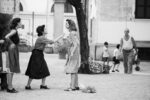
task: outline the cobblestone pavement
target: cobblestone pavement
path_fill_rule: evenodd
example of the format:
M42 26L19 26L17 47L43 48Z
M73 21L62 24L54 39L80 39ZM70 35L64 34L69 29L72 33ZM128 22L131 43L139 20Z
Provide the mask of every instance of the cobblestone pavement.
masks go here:
M62 60L58 59L58 55L54 54L45 54L45 58L48 64L50 72L51 72L51 76L48 77L46 82L49 88L51 89L47 90L42 90L39 88L41 83L41 80L33 80L31 86L33 90L25 90L24 88L27 82L28 76L27 78L24 74L28 63L29 58L31 54L29 53L21 53L20 56L21 72L22 70L21 74L15 74L14 77L13 83L15 88L19 91L19 93L13 94L8 93L5 91L0 91L0 100L150 100L150 62L141 62L141 71L139 72L134 71L132 75L128 75L123 73L123 67L121 62L120 68L120 72L116 72L108 74L99 74L93 75L83 74L79 74L79 83L81 87L90 86L94 86L96 89L96 93L83 93L82 91L68 92L64 91L64 89L68 87L70 82L70 76L65 74L64 72L64 68L65 60Z

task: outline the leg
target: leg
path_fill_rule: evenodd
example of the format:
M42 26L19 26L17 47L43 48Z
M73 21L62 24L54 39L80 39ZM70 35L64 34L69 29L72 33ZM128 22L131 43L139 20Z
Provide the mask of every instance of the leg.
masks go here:
M75 89L75 78L76 80L75 76L76 77L74 73L72 73L71 76L71 85L70 83L71 87L70 85L71 89Z
M119 65L121 64L116 64L116 71L119 72Z
M109 67L109 58L107 56L107 64Z
M105 61L103 61L103 67L105 65Z
M115 65L116 67L115 61L113 67L112 72L115 72Z
M27 83L26 87L30 87L31 83L33 79L29 78Z
M17 93L19 91L16 91L13 87L12 83L13 77L13 73L8 73L7 76L7 81L8 85L7 92L12 93Z
M7 89L8 85L7 84L7 74L5 73L1 73L1 88L2 90Z
M134 57L133 52L130 52L129 56L128 57L128 69L129 67L128 72L130 74L132 74L133 69L132 71L133 65L133 61Z
M13 73L8 73L7 76L8 90L9 88L10 90L13 89L12 81L13 79Z
M26 86L25 87L26 90L31 90L31 86L30 86L33 79L29 78Z
M128 56L126 52L124 50L123 52L123 61L124 69L124 73L127 73L128 71L128 66L127 61L128 63L128 57L127 59Z
M75 82L76 78L74 77L76 77L74 73L71 73L71 77L70 88L65 89L64 91L75 91L76 90L75 86Z
M46 77L42 79L42 82L40 86L41 89L50 89L45 85Z
M42 80L42 84L40 85L45 86L45 84L46 78L43 78Z
M78 81L78 74L76 72L75 77L75 88L79 88Z

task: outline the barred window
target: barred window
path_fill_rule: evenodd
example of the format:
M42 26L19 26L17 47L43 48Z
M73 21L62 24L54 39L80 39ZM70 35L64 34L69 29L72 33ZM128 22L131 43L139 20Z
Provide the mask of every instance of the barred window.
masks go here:
M136 0L136 7L135 14L135 18L140 19L150 19L150 0Z
M19 5L19 10L22 11L23 11L23 7L21 3Z

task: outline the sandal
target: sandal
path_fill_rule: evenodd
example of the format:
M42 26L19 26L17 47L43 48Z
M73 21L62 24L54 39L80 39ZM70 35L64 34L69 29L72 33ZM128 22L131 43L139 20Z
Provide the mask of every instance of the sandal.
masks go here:
M77 89L68 88L63 91L75 91Z

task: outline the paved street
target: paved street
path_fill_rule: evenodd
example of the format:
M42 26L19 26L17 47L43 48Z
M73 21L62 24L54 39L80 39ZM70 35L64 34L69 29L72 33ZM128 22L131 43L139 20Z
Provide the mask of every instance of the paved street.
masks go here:
M15 74L13 82L14 86L14 87L20 92L16 94L12 94L5 92L7 91L0 91L0 100L150 100L150 62L141 62L141 72L138 72L134 71L132 75L123 74L123 67L121 62L120 68L120 72L118 74L117 72L108 74L99 74L93 75L83 74L79 74L79 83L81 87L90 86L94 86L96 89L96 93L91 94L87 93L83 93L82 91L68 92L64 91L64 89L68 87L70 82L70 76L65 74L64 72L64 68L65 60L60 60L58 59L58 55L52 54L45 54L45 58L48 64L51 75L52 76L48 77L46 82L49 88L51 89L47 90L42 90L39 88L41 83L41 80L34 80L31 86L33 90L25 90L24 88L27 82L28 77L24 75L28 62L30 55L30 53L21 53L20 56L21 72L22 70L21 74Z

